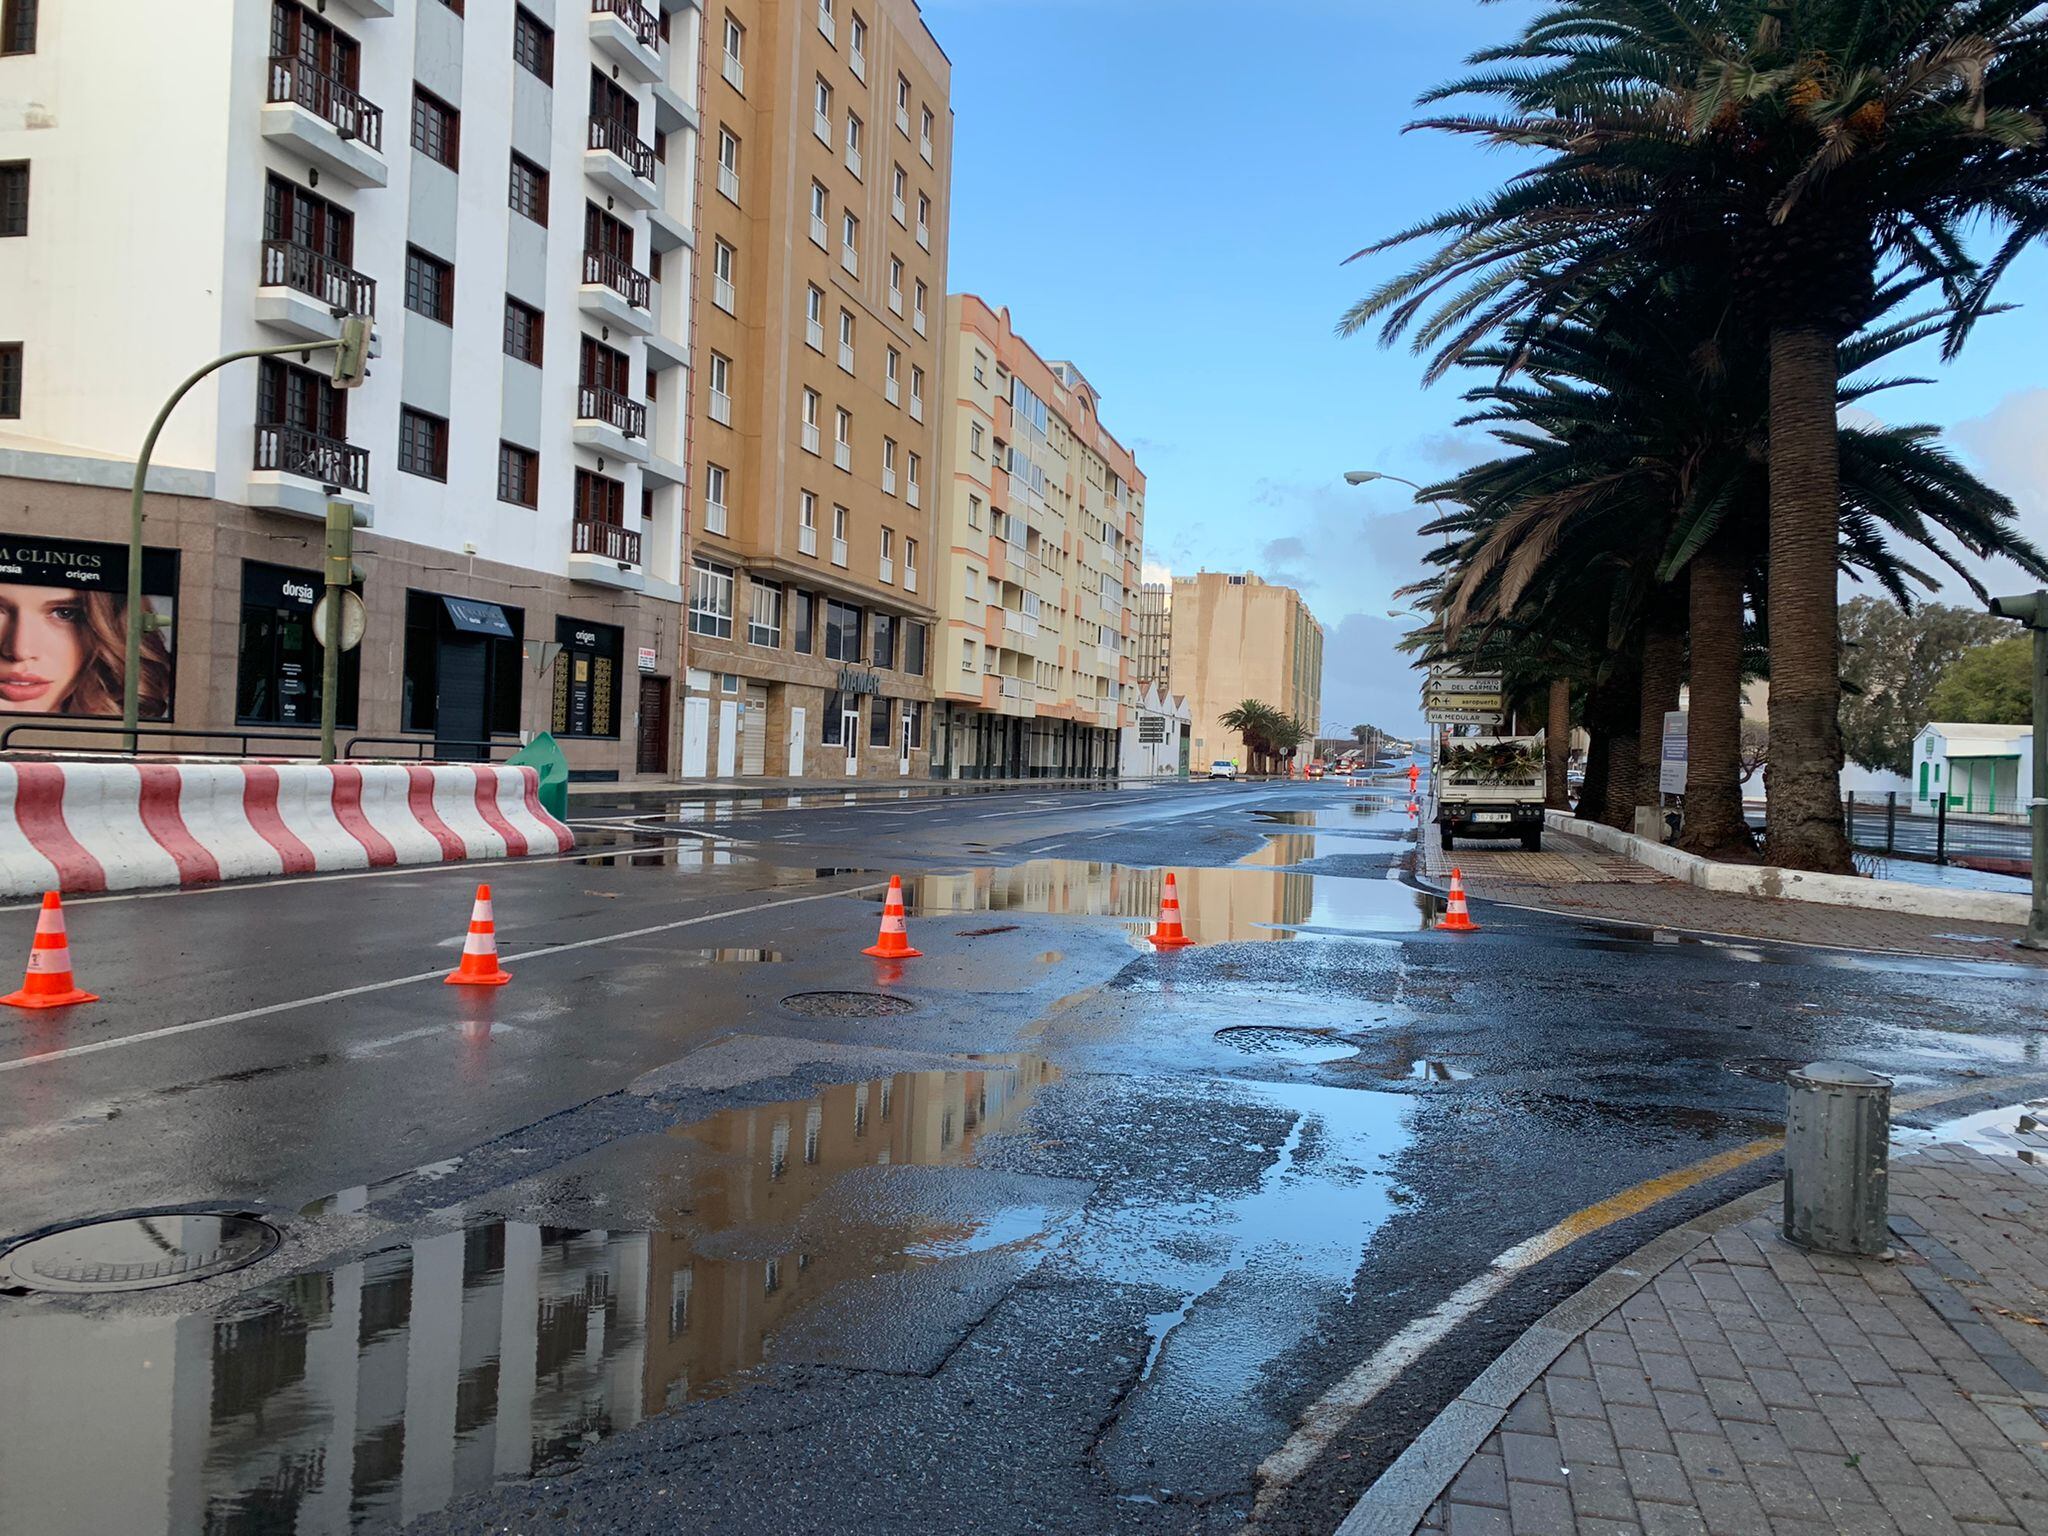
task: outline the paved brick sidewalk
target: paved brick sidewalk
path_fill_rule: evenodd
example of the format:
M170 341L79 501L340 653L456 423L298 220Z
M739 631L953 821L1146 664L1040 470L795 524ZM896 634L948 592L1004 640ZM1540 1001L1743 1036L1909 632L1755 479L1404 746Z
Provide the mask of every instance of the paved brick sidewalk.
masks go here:
M1446 1536L1778 1536L1816 1532L1977 1536L2048 1533L2048 1177L2038 1136L2005 1137L2020 1156L1946 1145L1894 1159L1891 1200L1895 1261L1858 1261L1807 1255L1778 1237L1775 1215L1757 1216L1704 1239L1570 1346L1514 1404L1416 1528Z
M1458 847L1453 854L1443 854L1430 828L1423 828L1421 868L1424 879L1441 885L1454 861L1461 869L1469 894L1478 899L1539 908L1601 920L1661 928L1829 946L2048 966L2048 953L2014 949L2022 927L1955 918L1933 918L1707 891L1659 874L1569 834L1547 830L1542 854L1530 854L1508 845Z

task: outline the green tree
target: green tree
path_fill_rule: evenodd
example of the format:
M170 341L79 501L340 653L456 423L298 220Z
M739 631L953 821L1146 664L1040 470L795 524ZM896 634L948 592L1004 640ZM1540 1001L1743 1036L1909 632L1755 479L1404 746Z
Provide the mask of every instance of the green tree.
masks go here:
M1941 604L1923 604L1909 611L1888 600L1861 595L1841 605L1844 695L1840 720L1846 756L1865 767L1911 776L1913 739L1923 726L1935 718L1970 720L1972 715L1935 715L1931 703L1936 686L1953 664L1973 648L1988 645L2008 632L2007 626L1985 613Z
M2021 633L1966 651L1943 672L1929 699L1930 718L1938 721L2018 725L2031 723L2033 636Z
M1219 717L1219 723L1242 737L1256 769L1266 766L1292 749L1310 734L1309 727L1275 707L1255 699L1245 699Z

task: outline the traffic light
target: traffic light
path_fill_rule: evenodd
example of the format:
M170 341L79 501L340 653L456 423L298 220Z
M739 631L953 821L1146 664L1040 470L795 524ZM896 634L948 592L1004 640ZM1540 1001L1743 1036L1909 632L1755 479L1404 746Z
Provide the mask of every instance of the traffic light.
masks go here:
M335 358L332 379L336 387L353 388L363 383L366 377L371 343L371 321L368 317L349 315L342 318L340 342Z
M359 575L353 563L353 536L355 528L369 526L369 518L362 508L346 501L337 500L328 502L326 516L326 583L347 588Z
M2038 591L2032 594L1990 599L1990 612L1995 616L2017 621L2034 630L2048 630L2048 591Z

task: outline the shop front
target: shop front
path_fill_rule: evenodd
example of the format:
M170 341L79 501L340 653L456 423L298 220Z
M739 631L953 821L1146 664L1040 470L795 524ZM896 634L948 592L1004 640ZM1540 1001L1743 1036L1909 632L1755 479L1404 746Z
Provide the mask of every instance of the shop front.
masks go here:
M240 614L236 666L235 723L249 726L318 727L321 718L324 652L315 632L313 615L324 590L322 573L252 561L242 561ZM361 663L360 649L352 647L341 651L335 721L340 729L354 730L358 725Z

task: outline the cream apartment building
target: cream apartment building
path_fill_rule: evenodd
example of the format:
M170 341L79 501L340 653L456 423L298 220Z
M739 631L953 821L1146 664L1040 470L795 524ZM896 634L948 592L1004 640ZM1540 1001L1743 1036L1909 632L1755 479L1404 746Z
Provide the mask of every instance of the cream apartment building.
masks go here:
M1255 574L1206 573L1173 579L1171 595L1171 687L1189 699L1192 711L1192 759L1197 772L1214 759L1229 758L1250 769L1252 760L1240 735L1223 727L1219 717L1248 698L1269 704L1306 723L1313 738L1320 724L1324 637L1321 627L1295 589L1269 584Z
M327 503L345 499L369 521L356 543L367 632L344 659L336 714L370 752L479 756L552 730L578 776L621 779L673 771L672 703L683 624L684 499L701 19L696 0L105 0L93 5L9 2L0 59L0 582L81 593L93 642L71 660L9 656L23 683L0 706L0 726L44 725L40 746L78 740L46 727L119 718L131 468L154 414L182 378L229 351L335 338L344 314L373 318L378 355L360 389L333 388L329 353L231 363L185 396L155 449L144 543L143 719L154 727L266 733L268 751L312 750L320 711L321 654L311 635Z
M695 315L697 392L691 402L693 481L686 687L682 707L682 775L923 775L928 759L949 188L952 148L949 64L912 0L708 0L698 224L701 267Z
M1145 481L1131 453L1101 424L1099 395L1071 362L1046 361L1016 332L1008 308L998 311L974 295L952 295L947 302L946 472L938 601L942 618L934 678L937 707L932 766L934 776L975 778L1113 775L1118 769L1120 728L1133 723L1135 599L1142 559Z

